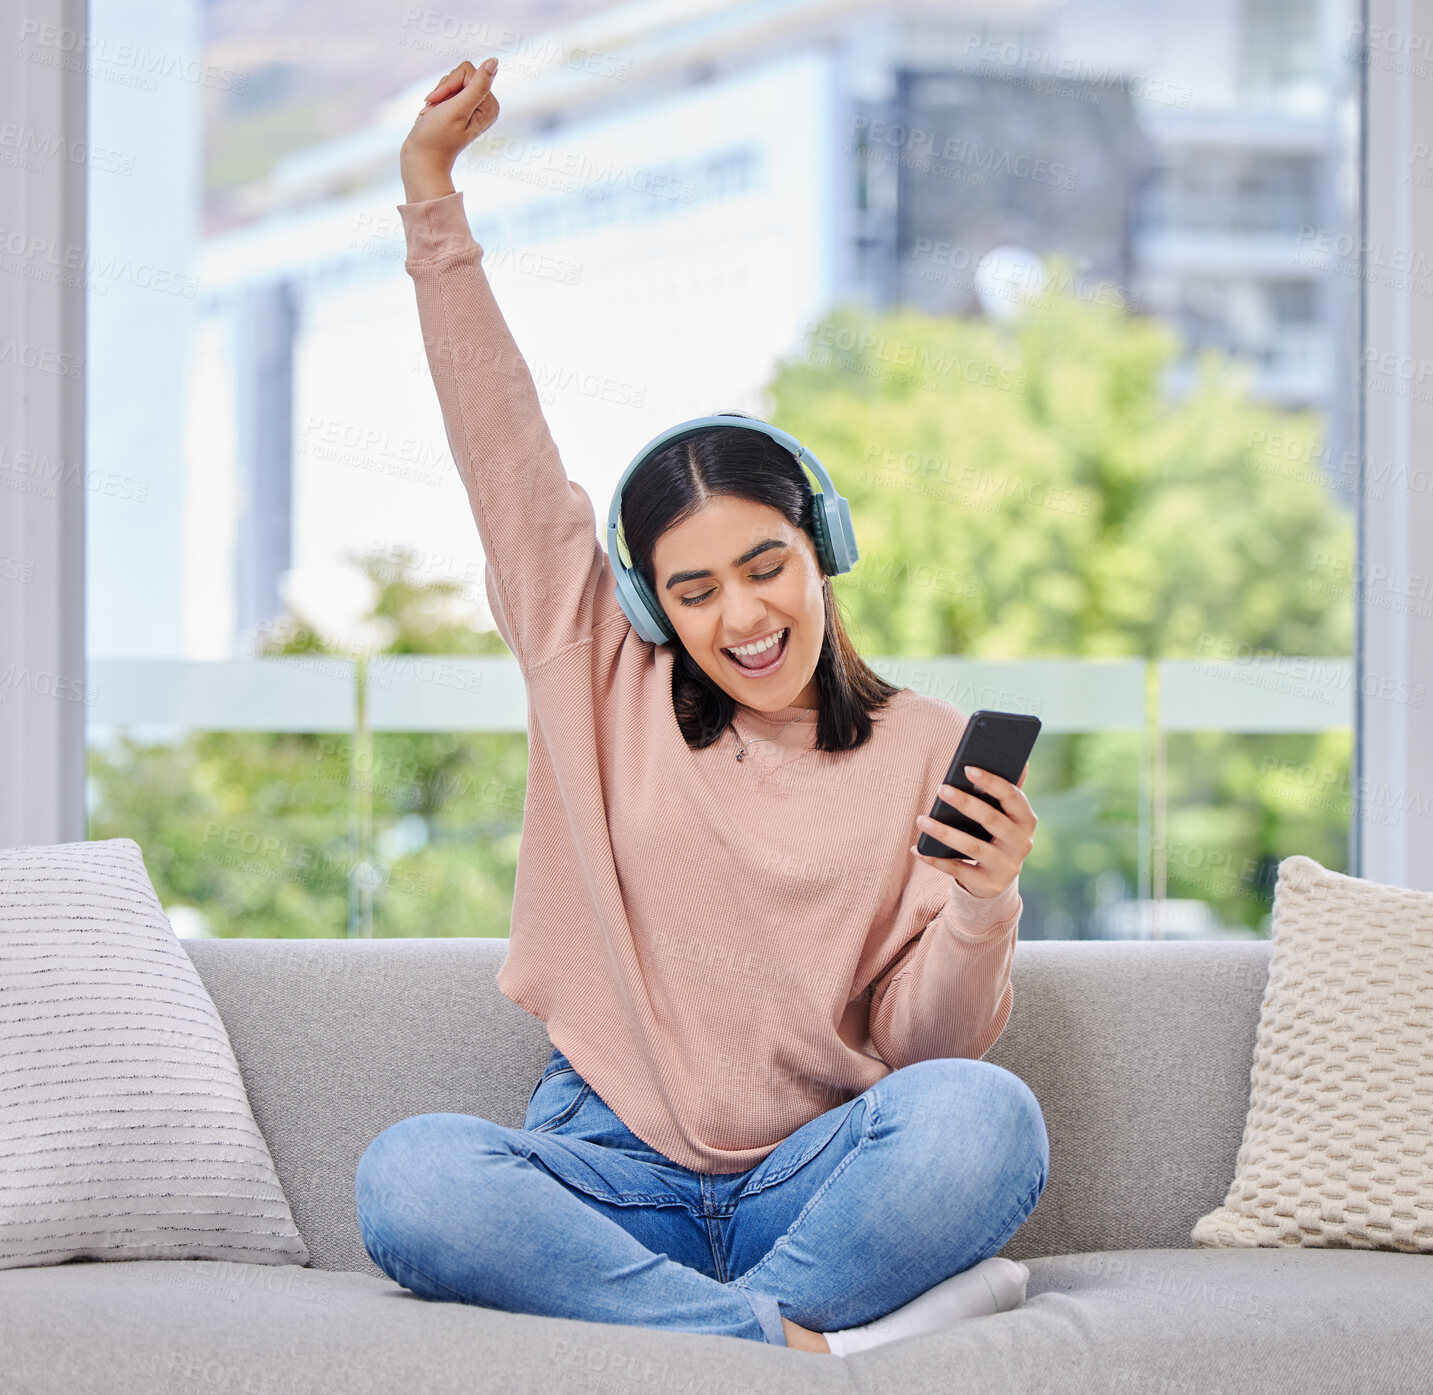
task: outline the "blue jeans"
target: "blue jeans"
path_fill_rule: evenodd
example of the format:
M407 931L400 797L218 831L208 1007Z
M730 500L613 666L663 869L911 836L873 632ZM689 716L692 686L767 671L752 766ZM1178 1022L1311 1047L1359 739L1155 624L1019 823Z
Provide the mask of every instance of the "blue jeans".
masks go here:
M730 1336L785 1346L781 1317L819 1333L873 1321L1000 1250L1034 1209L1048 1173L1048 1139L1039 1102L1019 1076L989 1061L933 1058L894 1071L861 1094L802 1125L745 1173L705 1174L679 1166L634 1136L559 1050L553 1050L518 1130L463 1113L424 1113L391 1124L369 1144L356 1169L355 1192L361 1237L371 1258L395 1282L426 1299L463 1302L512 1312Z

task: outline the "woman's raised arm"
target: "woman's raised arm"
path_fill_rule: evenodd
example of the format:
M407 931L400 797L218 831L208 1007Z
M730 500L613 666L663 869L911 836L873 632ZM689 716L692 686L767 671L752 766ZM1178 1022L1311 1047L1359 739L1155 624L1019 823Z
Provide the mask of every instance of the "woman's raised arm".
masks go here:
M496 303L451 172L456 156L495 121L499 106L491 91L492 73L465 61L435 87L402 148L400 163L407 202L398 206L407 244L405 268L414 280L422 333L450 447L469 498L486 557L486 588L500 631L526 673L620 611L589 495L568 478L545 420L532 376Z

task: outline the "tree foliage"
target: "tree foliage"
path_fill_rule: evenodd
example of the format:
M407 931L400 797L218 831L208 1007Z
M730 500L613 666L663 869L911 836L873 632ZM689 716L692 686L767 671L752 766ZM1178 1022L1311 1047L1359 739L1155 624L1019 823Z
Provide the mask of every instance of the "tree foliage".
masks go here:
M1166 390L1180 345L1163 324L1065 294L1049 294L1012 325L899 310L877 316L842 307L772 377L768 416L816 451L850 501L862 558L834 587L855 639L867 656L1159 658L1249 652L1347 656L1351 646L1351 603L1333 579L1350 575L1352 524L1329 485L1289 461L1317 459L1319 417L1252 402L1237 367L1208 356L1187 393ZM135 836L165 903L200 906L217 934L308 936L342 934L352 916L355 790L373 803L374 933L388 935L507 934L525 787L526 741L520 733L380 734L356 754L348 737L208 732L166 746L121 742L92 754L92 837ZM1257 737L1204 733L1168 738L1167 895L1211 901L1228 923L1259 927L1268 909L1276 860L1297 851L1342 866L1347 800L1312 797L1298 771L1328 771L1345 792L1350 734L1333 733ZM1042 826L1021 881L1028 933L1085 934L1097 903L1138 883L1140 785L1151 767L1138 732L1042 736L1026 787ZM361 563L370 598L362 648L369 653L505 654L501 636L478 622L458 582L423 576L413 555L400 552ZM327 655L345 650L296 613L268 638L265 653Z
M771 383L771 417L816 452L850 502L862 559L833 586L863 654L1012 660L1045 657L1217 658L1253 653L1348 656L1353 607L1344 589L1327 581L1351 575L1352 522L1328 483L1290 462L1317 460L1321 425L1317 413L1285 411L1251 399L1240 366L1207 354L1185 394L1166 390L1181 345L1165 324L1067 294L1046 294L1012 325L975 318L937 318L909 309L875 316L847 306L818 327L803 350L780 365ZM1300 851L1340 868L1348 818L1346 801L1316 801L1269 778L1271 767L1317 768L1345 781L1349 733L1313 735L1258 736L1200 733L1167 737L1168 821L1163 844L1168 896L1209 900L1229 923L1258 927L1267 912L1277 858ZM1043 822L1021 882L1031 924L1072 933L1115 886L1136 887L1141 784L1152 764L1136 733L1042 736L1025 789Z
M355 876L373 865L374 933L388 936L507 935L526 782L526 739L522 733L379 733L358 749L349 735L201 732L173 744L142 744L126 738L90 755L92 838L125 836L137 839L164 905L197 907L215 935L327 937L346 933ZM507 654L507 647L495 630L483 627L458 581L423 576L411 551L355 559L371 595L359 653ZM348 651L295 611L265 637L261 651L268 656L348 656ZM375 839L362 859L354 835L354 805L359 794L371 804Z

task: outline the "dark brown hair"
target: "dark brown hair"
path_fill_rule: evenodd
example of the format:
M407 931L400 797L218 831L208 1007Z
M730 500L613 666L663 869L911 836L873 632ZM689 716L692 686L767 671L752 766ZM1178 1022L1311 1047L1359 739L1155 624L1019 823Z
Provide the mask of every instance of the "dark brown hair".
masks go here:
M815 547L814 499L806 477L793 455L763 433L740 427L713 427L674 443L650 458L631 476L622 494L621 531L630 557L654 596L658 594L653 558L656 542L665 532L698 511L714 495L736 496L769 506L807 533ZM819 692L816 750L838 751L858 748L871 737L873 713L903 689L884 680L863 661L849 638L837 606L829 575L822 575L825 633L815 675ZM732 719L737 702L701 669L678 638L670 641L675 653L672 684L674 709L681 730L691 749L703 749L719 739Z

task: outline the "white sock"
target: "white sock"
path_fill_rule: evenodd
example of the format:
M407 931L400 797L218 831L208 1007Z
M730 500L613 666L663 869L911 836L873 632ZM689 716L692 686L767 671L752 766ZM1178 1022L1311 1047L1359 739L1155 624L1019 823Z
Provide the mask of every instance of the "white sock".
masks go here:
M962 1319L1007 1311L1023 1304L1029 1271L1024 1264L994 1255L936 1285L904 1305L867 1324L823 1334L832 1354L844 1356L904 1337L936 1331Z

